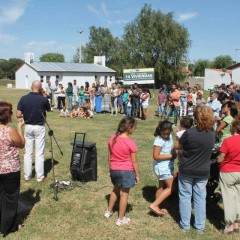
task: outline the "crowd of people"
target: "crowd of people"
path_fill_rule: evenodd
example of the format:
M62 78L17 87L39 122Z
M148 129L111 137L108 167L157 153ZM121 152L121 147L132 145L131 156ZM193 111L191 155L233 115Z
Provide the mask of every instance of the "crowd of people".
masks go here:
M196 106L201 105L211 106L214 112L214 116L216 117L216 121L215 128L217 125L217 121L220 121L222 107L225 103L229 101L233 101L239 110L240 94L240 86L236 84L232 83L229 85L222 84L220 85L215 85L209 92L209 96L204 100L203 94L203 90L201 89L201 85L197 84L190 88L188 81L181 85L173 84L168 86L165 84L163 84L159 91L158 96L158 110L156 115L164 119L168 120L170 116L174 117L175 126L179 118L179 117L186 116L193 117L193 113Z
M143 120L147 120L147 114L148 102L150 97L150 93L148 89L144 88L139 88L137 83L133 84L129 89L123 88L120 84L112 83L110 88L106 83L102 84L98 81L90 86L88 82L85 82L84 86L78 86L76 80L73 81L73 83L69 82L67 87L65 88L62 83L56 80L54 85L52 87L51 82L48 82L44 90L44 94L49 100L54 107L54 109L58 109L61 110L60 117L83 117L92 118L94 113L109 113L116 116L119 114L123 114L125 116L131 116L139 118Z
M210 177L210 167L213 160L218 161L220 174L219 180L221 189L224 207L225 225L223 232L229 234L239 232L240 226L240 165L239 136L240 132L239 99L238 86L232 83L228 87L223 84L215 89L211 89L208 99L204 100L202 91L198 85L191 89L187 82L179 88L176 84L172 84L170 89L163 85L159 92L158 101L158 112L160 117L164 117L157 126L154 134L155 138L153 146L153 171L157 178L159 185L156 192L155 199L148 208L158 216L163 216L167 214L168 210L160 207L163 201L169 197L174 191L174 161L177 157L179 162L177 171L180 221L179 226L184 232L188 231L190 227L191 215L193 206L194 212L194 228L200 233L204 232L206 217L206 206L207 184ZM113 185L108 208L103 215L109 219L113 214L113 208L118 196L120 196L119 213L116 223L118 226L130 223L130 218L126 217L125 214L130 188L139 183L139 172L138 161L136 156L137 150L137 146L130 136L135 130L136 126L136 118L129 117L121 119L117 131L109 140L108 144L109 148L109 159L110 175ZM216 159L212 159L212 152L217 143L219 150L219 154ZM178 126L175 140L172 135L174 125ZM169 118L174 112L174 123L170 122ZM180 116L180 124L178 125L178 117ZM189 108L194 108L190 111L189 112Z
M154 200L149 207L150 211L162 217L167 214L168 210L161 207L163 201L171 195L174 189L175 169L174 161L178 158L178 189L180 218L179 227L184 231L190 230L191 211L192 205L194 209L194 226L200 234L205 228L206 212L206 187L210 174L210 169L212 150L216 143L219 148L219 154L216 160L219 164L220 175L219 179L224 206L225 226L224 232L229 234L238 232L240 228L240 155L239 146L240 122L239 109L240 93L237 85L233 84L227 86L223 84L211 90L208 99L203 100L203 94L199 84L191 89L187 83L180 87L173 83L170 88L163 85L159 92L158 101L158 109L159 117L163 117L157 126L154 135L155 139L153 145L153 171L158 181L158 186ZM71 117L78 117L78 108L80 108L84 117L91 117L93 106L96 112L109 111L113 114L118 114L120 106L127 111L125 117L121 119L116 132L108 141L110 175L113 185L108 207L104 214L107 219L113 215L113 209L119 195L120 196L119 211L116 226L130 224L130 219L125 215L130 189L140 182L140 176L136 143L130 137L135 130L140 106L142 110L142 116L144 120L150 94L147 89L140 89L136 83L128 91L122 89L119 97L120 86L113 84L110 89L97 83L91 96L91 90L85 91L86 86L78 88L75 80L72 86L72 91L63 87L61 83L56 93L52 90L43 89L40 81L36 80L32 82L32 91L21 98L18 103L16 115L18 119L18 126L17 131L7 125L12 119L12 104L0 101L0 204L1 214L0 231L5 235L17 229L16 222L17 209L20 189L20 162L18 148L25 148L23 173L25 181L29 181L32 177L32 166L34 147L35 145L35 168L37 182L42 182L47 180L44 174L44 163L46 111L51 111L50 95L56 99L56 107L63 110L60 114L65 118L64 111L68 110L65 104L64 91L72 96L68 100L68 109L70 105ZM123 106L124 101L131 102L131 111ZM178 126L175 139L173 137L173 130L174 125ZM168 120L174 114L174 124ZM25 123L24 135L21 129ZM108 94L103 94L105 89ZM192 112L188 109L192 107Z

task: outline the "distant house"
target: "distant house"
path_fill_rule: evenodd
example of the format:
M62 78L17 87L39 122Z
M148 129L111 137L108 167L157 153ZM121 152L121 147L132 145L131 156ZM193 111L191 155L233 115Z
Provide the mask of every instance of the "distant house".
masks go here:
M213 69L207 68L206 67L205 72L204 85L203 83L204 90L207 90L212 88L216 85L220 85L223 83L225 83L227 85L231 83L232 79L232 71L228 69Z
M44 87L49 80L53 85L56 79L57 81L62 82L64 87L67 87L67 82L73 82L74 79L76 79L79 86L84 85L86 81L89 82L90 86L98 80L99 80L102 85L106 82L108 86L115 82L115 77L116 71L113 70L105 66L97 64L85 63L71 63L49 62L26 62L16 71L15 76L16 84L16 88L21 89L30 89L33 80L40 80L43 84Z
M232 81L237 84L240 84L240 63L236 63L238 64L235 64L227 68L227 69L232 71Z

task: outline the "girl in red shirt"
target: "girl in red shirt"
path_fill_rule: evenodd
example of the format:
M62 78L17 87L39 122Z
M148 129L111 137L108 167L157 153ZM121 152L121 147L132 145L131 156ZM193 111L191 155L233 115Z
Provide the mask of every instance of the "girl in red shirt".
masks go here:
M109 154L110 177L113 184L113 189L110 196L109 204L108 208L103 215L107 218L110 218L113 213L113 208L119 195L120 196L119 211L119 215L115 225L119 226L124 225L130 223L130 218L125 217L125 213L128 201L128 197L130 189L139 183L139 169L138 162L136 154L137 150L137 147L134 141L129 137L135 130L136 124L136 120L131 117L124 117L120 122L116 134L111 137L108 142Z

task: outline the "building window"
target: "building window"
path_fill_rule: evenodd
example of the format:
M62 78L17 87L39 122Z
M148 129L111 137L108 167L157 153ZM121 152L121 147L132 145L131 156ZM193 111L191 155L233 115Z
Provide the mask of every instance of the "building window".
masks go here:
M59 75L56 75L56 80L59 80Z
M46 82L49 82L50 80L50 76L46 76Z

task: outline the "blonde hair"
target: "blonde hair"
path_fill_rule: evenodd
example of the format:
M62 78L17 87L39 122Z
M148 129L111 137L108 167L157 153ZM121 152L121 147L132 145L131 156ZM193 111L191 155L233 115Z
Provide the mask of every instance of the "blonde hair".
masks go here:
M213 130L214 120L213 109L212 111L211 107L198 105L195 110L194 114L194 118L195 118L197 124L196 127L198 131L202 131L204 130L209 131L207 130L211 131Z

